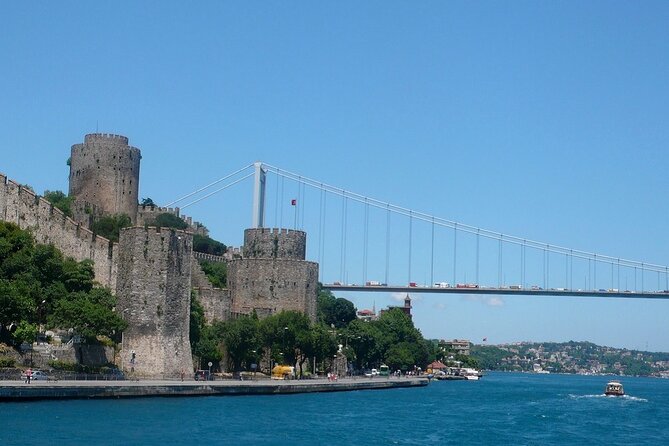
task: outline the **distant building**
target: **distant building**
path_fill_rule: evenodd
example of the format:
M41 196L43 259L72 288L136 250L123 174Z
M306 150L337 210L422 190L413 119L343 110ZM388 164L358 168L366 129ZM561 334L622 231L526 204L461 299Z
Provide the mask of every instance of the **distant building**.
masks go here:
M358 319L362 320L366 322L370 321L375 320L377 319L376 312L373 310L368 309L364 309L362 310L358 310L356 314Z
M411 309L412 309L410 296L407 294L404 300L404 305L402 306L390 306L386 309L385 310L381 310L379 316L380 316L387 311L397 308L401 310L408 316L412 319Z
M443 352L452 352L458 354L469 356L470 352L471 342L468 340L462 340L455 339L451 340L440 340L438 345L440 350Z

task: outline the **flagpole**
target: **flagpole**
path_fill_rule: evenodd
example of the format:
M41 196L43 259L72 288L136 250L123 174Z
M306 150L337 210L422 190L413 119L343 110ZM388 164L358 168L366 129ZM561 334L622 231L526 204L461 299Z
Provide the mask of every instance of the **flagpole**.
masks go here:
M295 208L294 217L294 230L298 229L297 228L297 213L298 215L297 208L297 201L298 200L295 199L291 200L291 206L292 204Z

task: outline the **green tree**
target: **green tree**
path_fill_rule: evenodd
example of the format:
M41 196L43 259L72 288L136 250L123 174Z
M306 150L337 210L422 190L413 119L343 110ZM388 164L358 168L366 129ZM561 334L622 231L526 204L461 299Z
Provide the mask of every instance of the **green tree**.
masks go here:
M204 308L198 300L196 292L192 290L191 294L190 309L190 321L189 339L192 351L195 351L197 345L200 340L205 324Z
M200 369L205 364L212 362L215 368L219 367L220 361L222 360L223 356L222 342L224 337L225 323L220 321L215 321L210 325L206 325L204 326L200 337L192 353L199 359L199 363Z
M227 264L223 262L215 262L204 260L199 260L199 263L203 271L213 286L219 288L225 288L227 285Z
M161 213L156 216L153 220L147 223L147 225L160 227L167 228L171 228L183 230L188 228L188 224L184 220L177 216L173 214L169 213Z
M194 234L193 239L193 250L197 252L205 253L218 256L222 256L226 252L227 248L226 245L209 237L198 234Z
M322 324L314 324L309 332L304 332L300 335L309 337L307 339L299 341L305 346L302 352L303 360L300 364L300 375L303 375L302 362L307 359L312 358L318 363L322 362L327 358L331 358L337 351L337 343L335 338L330 329Z
M116 299L108 288L94 288L89 292L80 291L71 293L55 302L53 311L48 320L48 324L53 327L73 328L76 333L82 335L90 342L95 342L98 335L102 335L111 338L117 333L121 332L127 327L127 323L114 311Z
M259 351L261 347L259 332L259 322L257 316L255 314L248 316L241 316L225 323L223 333L223 339L232 371L236 372L241 370L243 365L248 369L250 363L255 360L257 351Z
M21 321L13 334L16 344L19 345L25 342L31 344L35 341L38 331L37 325L29 323L25 321Z
M64 213L67 217L72 217L72 211L71 206L75 198L67 196L64 192L60 191L54 191L44 190L44 198Z
M335 297L331 291L322 289L320 282L317 301L317 317L320 322L330 327L333 323L337 329L347 326L352 321L356 319L356 309L353 303L347 299Z
M129 216L125 214L116 214L118 215L106 216L96 219L91 226L91 230L95 233L113 242L118 242L120 231L123 228L131 226L131 220Z
M303 352L310 348L308 337L302 332L309 332L311 328L310 322L307 316L300 312L294 311L282 311L266 318L261 321L260 330L260 338L264 347L271 349L272 354L275 361L285 364L295 364L298 359L298 355L303 360Z
M149 206L154 207L156 206L154 202L151 198L147 197L148 198L143 198L141 202L140 203L141 206Z

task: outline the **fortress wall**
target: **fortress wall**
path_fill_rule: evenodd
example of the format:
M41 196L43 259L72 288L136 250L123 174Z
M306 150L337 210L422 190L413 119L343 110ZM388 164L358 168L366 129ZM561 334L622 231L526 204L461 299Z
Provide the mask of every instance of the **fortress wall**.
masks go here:
M192 217L187 216L180 213L180 209L178 208L138 205L136 226L142 226L147 224L152 225L154 219L159 215L165 213L174 215L182 219L189 227L189 231L204 236L208 236L209 232L205 226L199 222L193 221Z
M268 259L273 258L301 260L305 260L306 250L306 233L302 231L273 228L253 228L244 230L244 239L243 258L263 258Z
M172 229L161 229L153 227L134 227L121 230L120 236L117 287L118 306L129 325L124 333L122 359L126 370L132 366L137 376L149 378L178 378L182 372L189 372L193 367L189 338L189 324L191 280L192 234ZM132 351L136 352L136 362L131 364Z
M22 229L30 230L37 243L52 244L68 257L72 257L78 261L89 259L93 261L96 281L115 290L115 264L114 249L111 245L110 241L102 237L97 237L90 231L82 227L65 215L46 200L37 196L31 191L0 174L0 219L16 224Z
M194 256L191 260L191 284L194 291L196 292L198 300L204 308L206 323L211 323L215 320L224 321L230 319L231 301L230 293L228 289L222 289L213 287L213 286L200 266L198 261Z
M313 262L287 259L240 259L231 261L228 265L228 287L232 296L231 313L249 314L255 309L258 314L270 314L286 310L293 310L305 313L314 322L316 318L317 286L318 276L318 264Z

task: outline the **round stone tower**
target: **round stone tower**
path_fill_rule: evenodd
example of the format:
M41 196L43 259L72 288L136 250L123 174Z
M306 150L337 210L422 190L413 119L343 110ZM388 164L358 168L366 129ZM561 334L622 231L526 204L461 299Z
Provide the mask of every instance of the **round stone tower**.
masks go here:
M119 135L95 133L86 135L83 144L76 144L71 147L69 186L69 193L79 205L87 206L88 212L107 215L114 214L127 214L134 223L137 217L139 176L141 154L139 149L129 146L127 137Z
M315 322L316 314L318 271L318 263L305 261L306 247L306 232L273 228L254 228L245 230L244 237L243 258L234 260L228 263L228 288L231 294L231 313L236 314L249 314L255 311L257 315L262 317L285 310L293 310L302 312Z
M250 258L281 259L305 260L306 250L306 233L302 231L273 228L253 228L244 230L244 237L243 258Z

